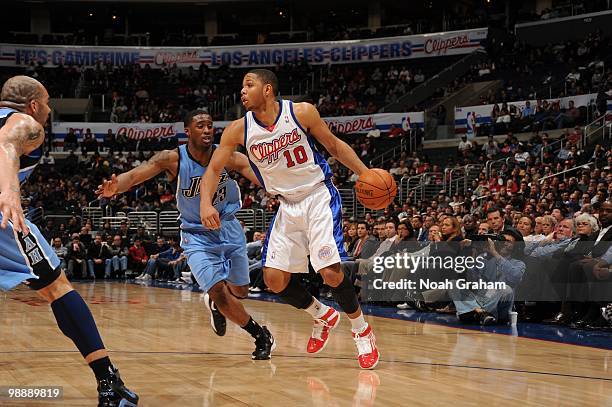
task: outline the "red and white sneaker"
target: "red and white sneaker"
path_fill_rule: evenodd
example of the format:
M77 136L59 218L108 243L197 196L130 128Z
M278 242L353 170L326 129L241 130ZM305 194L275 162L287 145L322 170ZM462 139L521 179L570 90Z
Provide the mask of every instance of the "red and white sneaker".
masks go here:
M314 319L314 325L312 333L307 345L307 353L317 354L325 348L329 336L329 332L337 326L340 319L340 315L338 311L331 307L328 310L321 318Z
M360 333L352 333L357 347L358 353L358 360L359 364L362 369L373 369L377 364L379 360L379 353L375 341L375 337L369 324L368 323L366 329Z

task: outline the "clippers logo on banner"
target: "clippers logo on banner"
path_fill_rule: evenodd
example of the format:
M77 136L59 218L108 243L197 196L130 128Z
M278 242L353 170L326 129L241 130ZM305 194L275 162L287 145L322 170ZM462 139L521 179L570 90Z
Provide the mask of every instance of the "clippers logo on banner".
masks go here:
M61 143L68 132L72 129L80 140L88 129L101 142L109 129L116 135L124 135L129 139L138 140L156 138L167 138L178 137L179 141L185 141L187 137L184 131L184 126L183 122L171 123L102 123L80 122L55 122L52 127L55 141ZM358 116L332 117L323 119L334 133L353 134L363 134L375 129L387 131L393 126L405 129L424 128L424 112L410 112L406 113L386 113ZM216 121L214 125L216 134L220 135L224 128L232 122L226 121ZM262 158L266 151L262 150Z
M147 47L116 47L110 48L89 46L60 46L0 44L0 66L19 67L29 66L31 62L49 67L61 65L77 65L92 67L99 63L119 66L137 64L149 64L153 69L175 64L180 67L197 66L203 63L211 67L226 65L234 67L261 67L305 61L310 64L357 63L400 60L417 58L467 54L481 48L487 36L487 28L418 35L343 41L284 44L266 44L238 46L177 48Z

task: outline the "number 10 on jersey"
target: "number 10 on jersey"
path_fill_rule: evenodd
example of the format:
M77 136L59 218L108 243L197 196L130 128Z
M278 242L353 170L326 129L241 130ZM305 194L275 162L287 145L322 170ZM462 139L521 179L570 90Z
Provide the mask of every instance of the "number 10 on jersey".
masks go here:
M297 164L301 164L305 163L308 159L307 154L303 146L298 146L292 150L294 151L285 150L283 154L287 161L287 168L291 168ZM295 158L295 162L292 157L292 153Z

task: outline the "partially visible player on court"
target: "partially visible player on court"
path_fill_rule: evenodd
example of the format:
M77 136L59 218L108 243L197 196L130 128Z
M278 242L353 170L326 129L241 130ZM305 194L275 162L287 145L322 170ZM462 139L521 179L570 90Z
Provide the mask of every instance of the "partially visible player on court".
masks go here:
M280 196L281 205L269 229L262 253L265 281L268 287L286 302L309 313L314 319L314 328L307 346L308 353L317 353L326 346L330 330L338 325L340 315L334 308L326 306L310 295L297 280L291 278L291 273L307 272L309 255L313 268L321 274L325 283L331 287L334 298L350 319L353 335L358 351L358 360L361 367L367 369L374 368L380 359L371 327L364 319L353 285L340 269L340 260L347 257L342 243L342 219L340 195L331 181L332 173L326 161L317 150L312 137L319 141L334 157L358 175L367 169L350 146L333 135L313 105L275 99L278 92L278 80L272 71L257 68L244 75L241 100L247 112L244 118L232 122L223 133L220 146L215 152L202 182L202 225L213 229L221 226L219 215L212 203L219 175L239 144L245 147L251 166L267 192Z
M21 195L20 186L31 174L42 156L41 146L45 138L44 127L50 113L48 93L42 84L34 79L24 76L16 76L7 80L3 85L0 98L0 185L0 289L9 290L21 283L26 284L50 304L60 330L73 341L96 376L99 407L137 406L138 396L125 387L116 368L111 363L90 310L77 291L75 291L60 268L60 261L36 226L25 219L21 206Z
M200 222L200 183L216 147L213 143L214 129L211 116L204 111L196 110L188 114L184 123L189 142L174 150L164 150L153 156L150 160L127 172L104 181L97 191L100 196L109 197L127 190L165 171L170 179L177 179L177 207L180 213L181 226L181 243L191 270L197 281L206 294L205 302L211 312L211 323L214 331L220 336L226 335L226 317L249 333L255 340L256 348L252 355L253 360L267 360L275 346L274 339L266 327L260 325L252 319L239 300L248 297L249 274L245 235L235 213L241 208L240 191L236 181L229 177L228 170L237 171L255 183L259 182L249 164L247 157L237 152L232 153L223 171L214 181L215 189L214 206L221 214L222 226L220 231L205 229Z

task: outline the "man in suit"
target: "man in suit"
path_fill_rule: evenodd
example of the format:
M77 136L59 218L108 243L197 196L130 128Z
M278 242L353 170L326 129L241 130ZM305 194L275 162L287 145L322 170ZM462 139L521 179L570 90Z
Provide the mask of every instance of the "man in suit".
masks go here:
M423 225L421 217L416 214L412 217L411 221L415 234L416 238L418 242L426 242L428 239L428 229Z
M358 240L355 245L352 253L349 253L355 258L368 258L373 254L380 243L377 239L369 235L367 224L363 221L359 221L357 227L357 232Z

